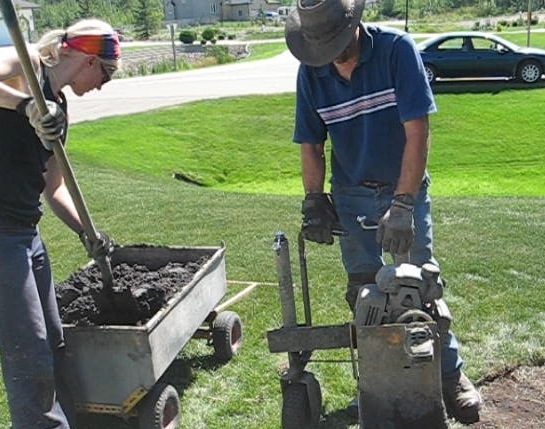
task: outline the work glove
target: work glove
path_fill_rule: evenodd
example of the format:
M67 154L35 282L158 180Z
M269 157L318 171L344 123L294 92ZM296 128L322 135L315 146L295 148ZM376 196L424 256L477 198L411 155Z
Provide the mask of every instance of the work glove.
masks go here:
M67 126L67 119L65 114L61 107L54 101L46 100L48 111L47 115L41 115L37 104L33 98L26 98L18 105L16 110L20 113L25 114L28 118L31 125L40 139L44 147L48 150L53 150L53 146L56 141L63 136Z
M377 232L377 242L381 244L383 250L389 252L393 255L405 254L409 251L414 241L415 231L413 214L414 208L414 198L407 194L401 194L395 196L390 208L379 221Z
M302 229L303 238L318 243L333 244L333 237L332 233L334 228L338 225L338 218L332 202L331 195L324 193L308 193L302 203L302 212L303 216Z
M78 234L80 240L84 246L88 254L88 256L94 260L102 259L111 255L114 249L114 242L105 232L101 231L97 231L97 238L93 241L89 240L87 234L83 230Z

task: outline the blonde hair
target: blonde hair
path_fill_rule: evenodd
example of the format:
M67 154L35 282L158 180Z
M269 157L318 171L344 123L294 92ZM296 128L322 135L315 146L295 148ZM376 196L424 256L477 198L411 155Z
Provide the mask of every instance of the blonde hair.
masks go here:
M70 26L65 30L61 29L51 30L43 35L35 45L41 60L46 66L51 67L57 65L61 60L61 56L65 55L68 56L75 52L79 55L80 53L69 48L65 49L62 45L63 39L79 36L88 35L95 35L114 34L115 32L111 25L99 19L92 18L79 21ZM101 61L111 69L116 70L120 65L120 60L116 59L108 59L100 58Z

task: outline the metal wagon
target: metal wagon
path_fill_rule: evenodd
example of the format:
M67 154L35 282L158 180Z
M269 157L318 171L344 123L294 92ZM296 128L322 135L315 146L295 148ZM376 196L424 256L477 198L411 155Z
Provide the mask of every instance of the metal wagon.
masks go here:
M143 265L151 269L156 269L170 262L181 263L194 262L205 256L210 257L193 277L164 307L142 326L98 326L82 327L71 325L63 325L66 342L66 354L63 370L78 413L105 413L124 418L137 417L141 429L175 428L179 421L179 396L174 386L157 382L191 338L207 338L214 347L215 355L219 361L228 361L236 352L242 341L242 324L238 315L231 311L218 311L218 305L227 291L224 254L225 247L192 247L128 246L116 248L111 260L113 266L122 263Z

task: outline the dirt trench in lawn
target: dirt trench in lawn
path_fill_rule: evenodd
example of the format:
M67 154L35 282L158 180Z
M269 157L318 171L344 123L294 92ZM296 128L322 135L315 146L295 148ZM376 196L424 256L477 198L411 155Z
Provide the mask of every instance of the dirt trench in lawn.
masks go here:
M506 369L497 374L491 375L478 382L477 386L483 398L483 404L480 414L480 421L468 427L472 429L545 429L545 366L520 366L519 367Z

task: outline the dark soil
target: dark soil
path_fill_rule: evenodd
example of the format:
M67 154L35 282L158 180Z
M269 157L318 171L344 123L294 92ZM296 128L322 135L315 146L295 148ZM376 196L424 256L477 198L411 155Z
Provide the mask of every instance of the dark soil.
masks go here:
M114 290L110 291L103 288L102 275L97 265L90 265L74 272L67 280L56 285L56 292L60 315L63 323L79 326L108 325L143 325L158 311L165 306L172 297L191 281L196 272L200 269L209 258L204 257L197 261L183 264L177 263L170 263L156 270L152 270L142 265L130 265L123 263L112 267Z
M477 384L482 395L484 403L480 415L480 422L470 425L470 429L545 429L545 367L539 366L534 367L522 366L517 368L508 369L496 375L488 377Z

